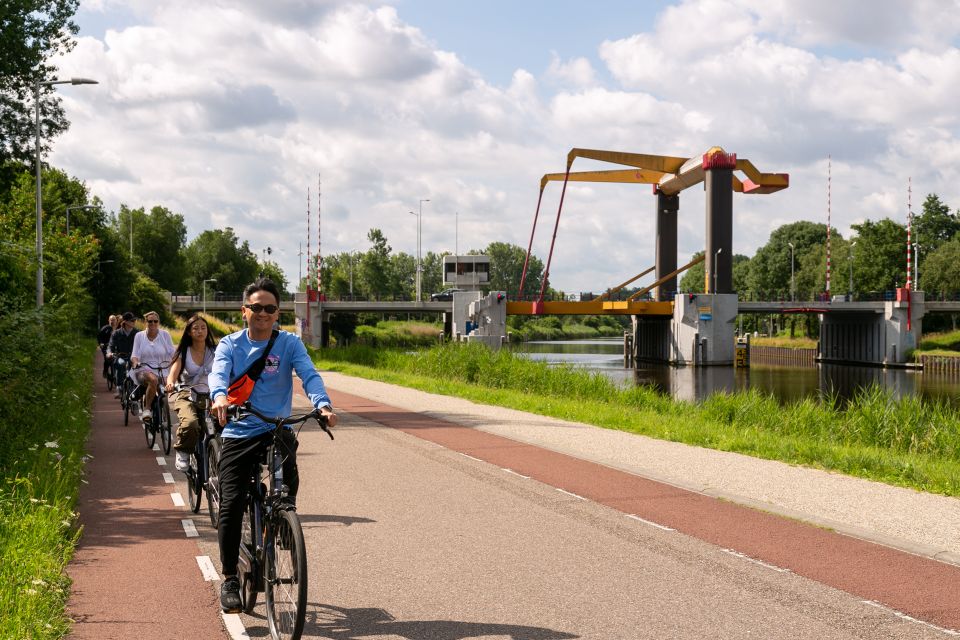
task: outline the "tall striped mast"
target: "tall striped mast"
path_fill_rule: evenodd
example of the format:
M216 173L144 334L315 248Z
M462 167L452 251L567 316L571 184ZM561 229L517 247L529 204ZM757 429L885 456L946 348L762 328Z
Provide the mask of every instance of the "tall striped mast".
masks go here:
M317 267L316 265L317 275L317 287L318 291L322 291L322 268L323 264L322 249L321 205L322 199L322 193L321 189L322 185L320 175L318 172L318 193L317 200L318 224L317 222L318 230Z
M826 256L826 289L827 299L830 300L831 282L831 200L832 166L832 157L828 154L828 179L827 208L827 233Z
M912 211L912 178L908 176L908 218L907 231L906 262L907 266L906 287L908 290L912 290L912 264L911 260L912 254L912 246L911 242L913 214Z
M310 241L310 217L311 213L310 208L310 189L308 186L307 191L307 207L306 211L307 225L307 241L306 262L307 266L306 285L308 292L311 288L312 282L311 244Z

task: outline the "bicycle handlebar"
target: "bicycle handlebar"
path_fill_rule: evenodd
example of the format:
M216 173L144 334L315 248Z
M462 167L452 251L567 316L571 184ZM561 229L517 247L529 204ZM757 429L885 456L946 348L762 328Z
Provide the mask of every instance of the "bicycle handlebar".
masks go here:
M315 419L323 431L333 440L334 437L328 426L328 420L317 408L308 413L300 415L292 415L285 417L273 417L262 414L254 408L248 402L241 406L231 405L228 409L234 419L237 419L252 415L266 422L274 425L278 429L285 426L303 423L310 419Z

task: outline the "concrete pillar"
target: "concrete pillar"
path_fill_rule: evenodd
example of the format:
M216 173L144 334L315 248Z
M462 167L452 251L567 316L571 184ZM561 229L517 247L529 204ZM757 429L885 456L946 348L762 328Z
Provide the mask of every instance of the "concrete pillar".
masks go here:
M709 155L704 154L702 166L705 172L706 207L706 222L705 271L707 280L705 290L709 292L723 294L733 293L732 270L732 202L733 188L732 177L736 164L736 154L729 154L717 151Z
M656 281L677 269L677 221L679 205L679 194L667 195L658 190L656 194L657 198L656 205L657 236L656 241ZM654 296L657 301L672 301L677 288L677 277L675 276L657 287Z
M670 327L670 360L671 364L690 366L733 365L735 354L734 324L738 313L738 300L736 294L686 294L675 297L674 315Z

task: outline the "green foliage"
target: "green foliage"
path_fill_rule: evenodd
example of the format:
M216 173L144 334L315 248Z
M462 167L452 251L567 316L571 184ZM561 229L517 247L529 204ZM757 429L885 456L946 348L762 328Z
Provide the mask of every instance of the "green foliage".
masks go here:
M355 327L355 337L352 344L374 347L402 347L406 348L432 345L438 343L439 337L443 330L442 325L438 324L417 323L394 321L382 321L372 325L361 325Z
M228 226L224 229L207 230L200 233L184 250L185 261L190 267L185 276L186 287L191 293L202 294L204 279L215 278L217 283L207 283L208 293L211 285L217 290L233 294L241 293L246 285L255 280L260 270L260 266L247 241L240 242L233 229Z
M69 311L49 304L42 315L34 311L0 314L0 337L9 356L0 360L0 424L7 425L0 440L0 559L0 609L0 638L61 638L70 629L65 609L70 582L64 571L79 536L74 511L84 463L84 445L89 428L92 383L91 355L95 347L91 339L77 340L73 332L74 319Z
M17 0L0 3L0 118L0 164L5 165L11 160L26 163L33 161L35 150L35 103L34 92L35 82L53 79L57 69L52 59L73 49L78 28L72 20L80 0ZM69 125L54 86L40 87L41 105L41 152L45 155L49 148L49 141L67 129Z
M886 218L876 222L868 220L862 223L851 225L857 233L857 246L854 253L855 288L859 291L882 291L891 290L898 286L904 286L906 281L906 231L905 226Z
M181 291L184 286L184 277L185 263L182 254L186 238L186 228L182 214L173 213L165 207L155 205L147 214L143 208L131 209L124 204L114 219L114 226L119 236L129 240L131 224L133 225L133 262L142 272L153 279L163 288L170 291Z
M824 224L805 221L800 221L779 227L772 232L766 245L760 247L750 262L747 288L753 292L770 296L789 297L791 290L791 252L790 243L794 244L793 253L794 278L809 253L814 254L824 246L826 241L826 228ZM840 236L834 230L831 241L841 240ZM798 279L797 290L801 290ZM814 257L813 264L818 261Z
M492 242L483 251L483 255L490 257L490 280L489 291L506 291L511 298L517 296L526 255L526 250L516 245L502 242ZM543 276L544 264L538 257L532 255L529 262L527 275L521 295L528 297L533 296L539 292Z
M390 254L392 250L380 229L373 228L369 231L367 237L373 246L363 257L360 263L360 273L364 288L372 298L378 298L386 296L391 290L391 276L389 271L390 263Z
M960 237L954 237L927 255L923 263L923 267L920 271L920 284L923 291L935 294L948 294L956 292L960 283Z
M956 214L950 212L949 206L942 202L936 194L928 194L923 204L921 214L915 217L913 225L914 236L911 240L921 245L921 265L925 255L936 250L940 247L954 238L960 229L960 217Z
M149 311L155 311L160 315L162 324L172 325L174 320L168 311L169 300L164 292L157 283L147 276L137 272L130 292L130 296L127 306L123 311L131 311L139 317Z

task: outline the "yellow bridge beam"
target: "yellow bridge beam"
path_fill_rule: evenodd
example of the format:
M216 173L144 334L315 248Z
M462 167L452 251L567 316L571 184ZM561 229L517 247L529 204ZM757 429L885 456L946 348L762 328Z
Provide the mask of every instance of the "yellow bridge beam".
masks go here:
M674 302L638 301L605 301L598 298L590 301L543 301L541 313L534 313L534 303L527 301L507 301L507 315L639 315L672 316Z

